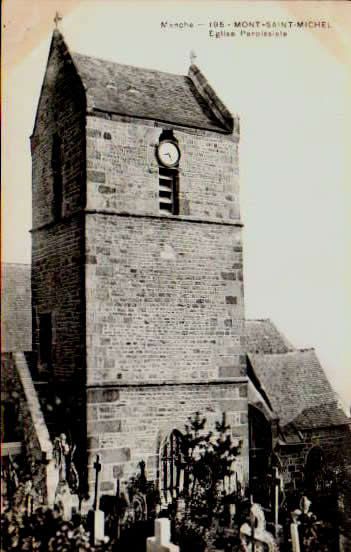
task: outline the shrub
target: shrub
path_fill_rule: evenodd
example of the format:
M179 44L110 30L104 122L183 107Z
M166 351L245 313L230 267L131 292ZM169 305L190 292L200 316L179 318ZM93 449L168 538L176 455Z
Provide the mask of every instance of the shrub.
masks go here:
M26 551L49 552L112 552L112 547L110 543L103 543L97 546L91 546L89 539L89 534L86 530L81 518L78 514L74 515L71 521L64 521L62 517L57 510L40 507L32 515L28 516L22 513L11 511L7 511L1 515L1 550L4 551L22 552Z

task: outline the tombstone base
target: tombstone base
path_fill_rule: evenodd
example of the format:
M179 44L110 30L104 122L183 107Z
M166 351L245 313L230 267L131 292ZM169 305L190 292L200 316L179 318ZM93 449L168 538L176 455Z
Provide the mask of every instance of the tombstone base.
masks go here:
M60 482L57 489L55 499L55 505L57 505L60 510L64 520L67 521L71 520L73 513L79 511L79 498L77 494L72 494L70 490L69 485L65 482Z
M179 546L174 544L170 542L170 523L169 519L164 518L160 518L155 520L155 537L148 537L146 543L146 552L179 552Z
M179 552L179 546L172 543L170 543L163 545L159 543L157 538L155 537L150 537L147 539L146 552Z
M101 510L94 510L93 513L93 541L95 545L104 540L104 512Z

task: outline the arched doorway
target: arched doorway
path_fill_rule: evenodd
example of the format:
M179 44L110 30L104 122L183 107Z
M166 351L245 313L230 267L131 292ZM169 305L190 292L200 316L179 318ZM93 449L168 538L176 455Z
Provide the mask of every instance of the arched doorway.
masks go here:
M337 496L335 477L333 472L329 467L322 449L320 446L314 446L308 453L306 460L304 474L304 489L306 494L313 502L315 510L321 511L321 516L325 510L335 509L336 505L336 494Z

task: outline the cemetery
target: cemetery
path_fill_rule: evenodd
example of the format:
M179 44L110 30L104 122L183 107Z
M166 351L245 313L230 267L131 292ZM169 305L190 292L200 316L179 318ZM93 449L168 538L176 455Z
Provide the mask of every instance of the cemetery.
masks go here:
M59 435L54 460L57 480L54 502L49 508L38 492L38 480L10 459L4 479L7 489L2 506L2 550L22 551L27 550L105 551L176 552L233 552L237 551L302 552L330 552L339 550L335 520L318 519L313 510L313 505L304 492L303 486L292 495L287 495L277 466L273 465L265 483L267 495L264 506L254 502L241 486L235 468L235 462L240 453L241 443L234 444L230 436L230 428L226 423L225 415L216 423L216 434L206 431L206 419L198 413L187 424L181 445L166 452L164 459L169 471L160 494L152 482L148 481L144 462L140 462L138 474L128 481L116 480L115 496L102 494L100 482L101 463L98 454L94 463L95 477L93 505L87 510L83 504L87 501L80 493L77 483L79 476L72 461L68 459L70 446L65 436Z

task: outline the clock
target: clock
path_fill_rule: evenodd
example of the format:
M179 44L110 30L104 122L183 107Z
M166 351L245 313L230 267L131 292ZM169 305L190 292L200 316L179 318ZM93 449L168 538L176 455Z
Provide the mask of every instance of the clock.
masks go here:
M177 165L179 161L180 157L180 151L178 147L174 142L169 140L165 140L160 143L157 148L157 155L158 159L163 166L169 167L173 167Z

